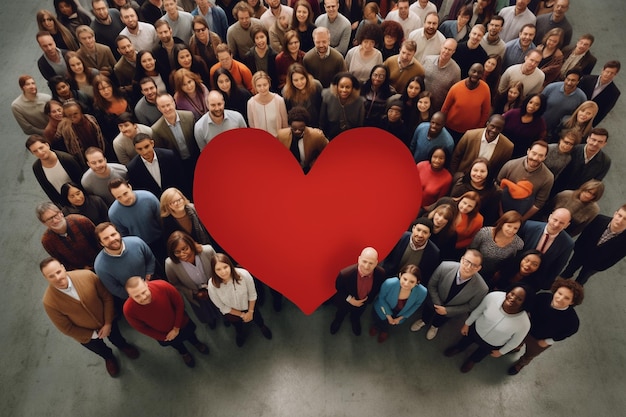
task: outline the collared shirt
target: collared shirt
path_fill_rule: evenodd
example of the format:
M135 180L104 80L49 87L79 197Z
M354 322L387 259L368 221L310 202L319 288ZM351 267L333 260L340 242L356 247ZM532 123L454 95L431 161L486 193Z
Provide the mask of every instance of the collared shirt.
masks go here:
M560 232L555 234L549 234L547 230L547 224L542 234L542 236L538 242L536 249L543 253L546 253L554 242Z
M585 164L587 164L597 155L602 151L600 150L594 154L588 157L587 150L587 145L585 143L583 153Z
M81 301L79 295L74 286L71 279L68 274L67 279L68 283L68 287L64 289L62 289L55 287L57 290L71 297L76 300L77 300Z
M361 273L357 271L357 296L359 300L364 299L370 292L372 288L373 284L373 276L372 274L365 276L361 275Z
M592 94L591 98L592 100L604 90L612 81L610 83L602 84L599 76L598 79L593 91Z
M214 137L223 132L237 128L243 128L247 127L242 115L234 110L224 109L224 118L220 124L214 122L211 118L209 113L207 113L200 118L196 123L194 128L195 136L198 146L201 151Z
M486 138L486 130L484 130L481 139L479 152L478 157L482 157L490 160L494 152L499 140L500 135L497 136L496 139L489 143Z
M176 112L176 119L174 124L171 124L164 118L174 137L176 141L180 156L182 160L186 160L190 157L190 153L186 143L185 137L181 127L180 118L178 112Z
M154 152L153 160L150 162L145 159L142 156L141 159L149 173L155 180L159 187L161 187L161 174L158 160L156 152Z
M597 243L597 247L605 243L611 239L620 235L623 232L615 232L611 231L610 227L610 223L609 223Z

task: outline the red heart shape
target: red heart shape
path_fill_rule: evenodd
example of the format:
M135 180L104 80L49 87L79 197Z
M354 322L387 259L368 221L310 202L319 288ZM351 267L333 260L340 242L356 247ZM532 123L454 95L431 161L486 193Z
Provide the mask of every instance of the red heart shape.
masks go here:
M413 158L404 144L389 133L375 128L357 128L343 133L328 144L307 176L287 148L267 132L256 129L237 129L224 132L209 142L201 154L195 171L194 200L199 216L211 234L221 246L256 277L291 300L306 314L310 314L335 293L334 282L339 270L355 262L363 247L371 246L377 249L381 260L389 253L418 212L421 201L421 186Z

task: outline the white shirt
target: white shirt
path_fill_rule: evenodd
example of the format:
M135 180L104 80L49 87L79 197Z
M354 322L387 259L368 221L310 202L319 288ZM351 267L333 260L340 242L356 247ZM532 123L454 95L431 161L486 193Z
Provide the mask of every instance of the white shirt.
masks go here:
M410 33L415 30L420 28L423 26L422 21L418 15L410 10L408 17L405 19L400 18L398 10L394 10L388 13L385 20L390 20L395 21L401 25L403 29L405 38L408 38Z
M160 188L161 186L161 174L160 170L157 155L155 151L154 154L152 162L147 161L147 160L142 157L141 158L141 159L149 173L154 179Z
M485 132L484 130L481 139L479 152L478 157L482 157L490 160L497 145L499 140L500 135L497 136L496 139L491 142L487 141Z

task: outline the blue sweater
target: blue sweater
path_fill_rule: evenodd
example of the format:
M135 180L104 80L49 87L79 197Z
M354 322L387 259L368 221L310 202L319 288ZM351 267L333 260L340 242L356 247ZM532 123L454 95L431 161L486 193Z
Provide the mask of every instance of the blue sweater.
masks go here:
M111 222L113 222L122 236L138 236L145 242L150 244L161 238L162 230L160 216L160 204L158 199L150 192L141 190L133 191L136 195L136 200L134 204L130 206L123 206L116 200L109 209L109 217Z
M385 319L386 314L393 315L392 310L397 304L400 291L400 282L398 277L394 277L386 279L381 287L380 293L374 303L374 308L379 318ZM423 285L418 284L411 292L404 307L400 311L397 317L403 316L402 323L417 310L426 298L427 290Z

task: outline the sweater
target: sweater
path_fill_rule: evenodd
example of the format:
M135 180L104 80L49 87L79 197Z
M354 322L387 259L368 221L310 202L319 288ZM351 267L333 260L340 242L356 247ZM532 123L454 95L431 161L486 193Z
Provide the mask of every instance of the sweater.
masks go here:
M257 95L250 98L247 104L247 114L249 127L265 130L273 136L276 136L279 130L288 127L287 111L284 100L279 94L269 93L273 95L272 101L266 104L262 104L257 99ZM267 110L270 106L275 108L269 110L269 115ZM272 115L275 117L267 117Z
M240 268L234 268L242 280L237 284L233 278L226 284L222 283L218 289L214 284L214 279L209 280L208 287L208 292L211 300L224 316L233 309L241 311L247 311L249 306L249 301L257 300L257 294L252 276L247 270Z
M432 170L430 161L422 161L417 164L417 171L418 171L422 188L422 200L421 207L429 206L434 203L440 198L448 194L452 180L452 176L445 168L438 171Z
M16 121L18 123L24 134L28 135L35 134L43 135L44 130L48 123L48 117L44 112L44 106L51 98L49 94L38 93L34 100L27 100L23 93L15 99L11 104L11 110Z
M447 115L447 120L446 127L457 132L465 132L470 129L481 128L486 124L491 108L491 98L489 86L481 79L478 86L474 89L469 89L466 84L466 80L461 80L453 85L450 89L442 106L441 111Z
M162 232L160 216L160 202L151 192L141 190L134 191L137 200L130 206L124 206L119 201L115 201L109 209L109 217L112 223L114 223L122 236L128 236L130 235L139 237L148 244L155 242L161 237Z
M85 190L90 193L100 197L105 203L109 207L113 204L115 200L108 187L108 183L113 179L119 178L123 179L127 179L127 168L123 165L115 163L107 163L111 173L105 177L99 177L91 168L84 173L80 182Z
M332 80L336 74L347 70L346 63L341 54L331 47L329 57L321 58L314 47L305 54L303 61L303 65L310 74L321 83L324 88L330 87Z
M533 172L526 169L526 157L521 157L508 162L503 166L498 175L498 183L505 177L511 181L516 182L523 179L531 182L533 186L534 206L540 208L545 204L548 198L554 181L554 177L551 171L543 164Z
M579 328L579 319L572 305L564 310L557 310L551 306L552 298L552 293L538 293L534 301L533 306L530 312L531 322L530 334L538 340L549 339L556 341L561 341L575 334Z

